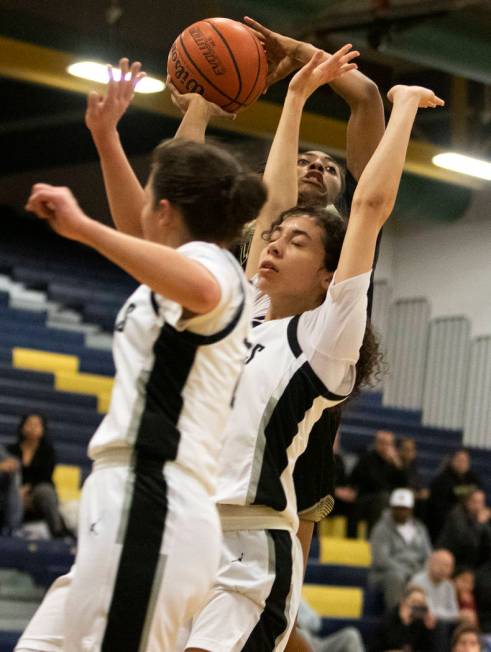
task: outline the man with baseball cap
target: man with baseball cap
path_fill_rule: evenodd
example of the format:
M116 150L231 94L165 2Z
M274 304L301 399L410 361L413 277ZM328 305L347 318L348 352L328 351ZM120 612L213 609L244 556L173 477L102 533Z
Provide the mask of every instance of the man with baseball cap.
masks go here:
M409 579L416 573L422 570L431 551L431 546L428 533L424 524L413 517L414 499L413 491L406 488L398 488L391 493L389 501L390 509L384 513L373 529L370 538L372 553L372 559L371 582L382 589L384 596L386 610L392 609L399 601Z

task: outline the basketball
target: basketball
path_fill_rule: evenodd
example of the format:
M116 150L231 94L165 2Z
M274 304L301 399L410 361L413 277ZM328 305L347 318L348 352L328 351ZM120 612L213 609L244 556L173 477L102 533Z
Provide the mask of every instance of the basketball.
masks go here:
M170 49L167 65L167 70L172 82L180 93L196 92L232 114L253 103L262 93L265 87L268 66L265 53L258 39L248 27L239 22L224 18L209 18L195 23L185 29L177 38Z

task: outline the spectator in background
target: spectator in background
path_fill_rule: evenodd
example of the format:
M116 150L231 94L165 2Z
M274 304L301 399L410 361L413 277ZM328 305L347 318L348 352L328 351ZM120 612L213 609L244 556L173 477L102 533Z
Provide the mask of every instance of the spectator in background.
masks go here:
M480 633L477 627L468 624L464 624L456 628L452 637L451 648L451 652L480 652L482 648Z
M454 556L457 569L466 568L476 568L488 560L491 540L490 510L486 506L486 499L483 491L476 489L469 493L461 505L456 506L448 517L438 540L438 545L451 551Z
M452 554L446 550L440 549L433 552L428 559L425 569L413 576L410 582L410 586L417 586L424 589L427 597L429 607L437 620L449 623L456 623L460 617L455 586L450 580L454 569L454 559Z
M417 452L416 442L414 438L408 437L402 437L398 443L398 453L402 469L406 472L407 485L413 492L415 496L415 515L422 520L426 522L426 506L429 495L429 491L418 469Z
M460 449L454 452L450 460L441 473L434 478L430 486L430 496L428 500L428 526L432 541L435 542L438 538L449 513L459 502L474 489L479 488L481 484L479 478L471 469L471 463L468 451L464 449Z
M47 425L44 417L36 413L30 413L21 418L17 432L18 442L7 447L9 453L19 460L22 478L21 493L25 515L29 517L42 518L47 523L51 536L57 538L69 535L58 509L58 500L52 478L56 462L54 449L47 437Z
M372 567L370 575L370 580L373 585L378 586L383 590L386 610L391 610L397 605L409 579L423 568L431 551L431 546L426 528L423 523L413 517L414 498L410 489L397 489L390 495L390 511L385 513L373 529L370 539L372 554Z
M477 610L474 592L475 578L473 571L469 569L463 569L455 575L453 580L456 590L458 606L461 613L465 615L465 621L473 625L478 625Z
M351 474L350 483L352 487L356 489L358 494L356 502L356 520L366 520L369 534L387 505L391 491L398 487L403 487L407 485L407 478L394 444L394 436L392 432L380 430L376 432L374 448L361 456Z
M309 652L364 652L365 648L360 633L353 627L346 627L326 637L320 637L319 634L322 628L322 619L303 599L300 603L297 619L297 627L303 639L303 644L302 651Z
M354 488L350 486L345 464L340 447L340 432L338 429L333 446L333 452L335 479L335 501L333 510L331 512L330 516L345 516L347 519L347 536L350 538L356 538L355 503L357 496L357 492Z
M19 471L20 465L18 459L10 455L4 447L0 445L0 534L5 535L10 535L18 529L22 522L23 510L20 489L20 475Z
M374 642L370 648L370 652L398 652L408 650L412 652L435 652L438 648L435 640L436 622L429 609L424 590L418 587L410 587L405 592L398 606L394 607L386 617Z
M486 563L479 568L475 575L475 584L474 593L476 604L477 612L481 629L486 635L491 635L491 556Z

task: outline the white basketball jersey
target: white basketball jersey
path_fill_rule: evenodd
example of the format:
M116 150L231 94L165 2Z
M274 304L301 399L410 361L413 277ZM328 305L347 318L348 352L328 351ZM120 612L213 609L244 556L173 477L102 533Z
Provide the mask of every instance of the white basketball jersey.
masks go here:
M151 291L149 287L142 285L132 294L119 313L115 325L113 351L116 373L109 411L89 443L89 455L93 460L110 449L131 448L162 462L174 460L199 478L210 492L214 491L218 456L222 447L224 431L238 377L247 353L246 344L252 316L252 289L232 255L214 244L191 241L178 250L206 267L221 285L221 301L212 312L186 320L182 318L182 306Z
M311 429L325 410L342 402L352 391L356 374L355 368L366 327L367 289L371 275L367 273L336 284L333 279L325 301L318 309L293 317L268 321L264 319L268 306L264 296L257 294L254 318L255 326L250 337L249 353L235 399L233 411L229 418L221 458L216 498L221 505L259 505L271 508L281 513L293 529L298 524L293 474L296 460L305 449Z

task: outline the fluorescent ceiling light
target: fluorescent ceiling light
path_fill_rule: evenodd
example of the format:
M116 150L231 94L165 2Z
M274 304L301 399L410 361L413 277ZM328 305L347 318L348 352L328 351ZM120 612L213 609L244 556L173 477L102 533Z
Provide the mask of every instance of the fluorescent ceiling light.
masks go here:
M92 81L104 84L109 83L108 65L89 61L73 63L66 69L69 73L75 76ZM165 84L161 81L152 77L145 77L138 82L134 92L143 93L156 93L164 90ZM120 79L120 74L119 69L113 68L114 79Z
M436 166L451 170L460 173L480 178L487 180L491 180L491 163L486 161L455 153L449 152L437 155L431 160Z

